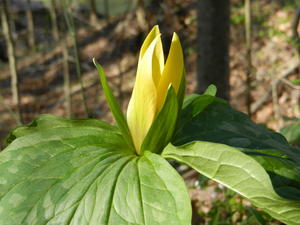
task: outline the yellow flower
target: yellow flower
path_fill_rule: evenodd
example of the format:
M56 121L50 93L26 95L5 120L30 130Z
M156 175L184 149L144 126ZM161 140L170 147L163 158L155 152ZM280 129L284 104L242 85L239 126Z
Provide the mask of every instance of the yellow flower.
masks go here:
M172 85L177 95L181 83L184 72L183 54L180 42L178 36L174 32L166 64L164 62L164 56L162 44L160 36L161 36L158 26L155 26L147 36L141 48L140 53L135 84L134 87L127 111L127 123L132 136L135 148L138 154L140 153L140 149L144 139L157 115L163 107L169 86Z

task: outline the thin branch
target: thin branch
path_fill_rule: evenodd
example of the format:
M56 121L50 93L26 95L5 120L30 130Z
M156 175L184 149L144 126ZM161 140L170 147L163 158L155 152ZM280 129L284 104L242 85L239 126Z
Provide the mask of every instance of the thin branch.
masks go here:
M278 83L273 82L272 85L272 98L274 113L276 119L278 119L282 116L281 115L279 104L278 97L277 89L277 85Z
M34 27L33 16L31 6L31 0L27 0L26 3L27 3L26 10L26 14L28 30L28 40L29 46L33 49L35 49L35 42Z
M245 0L245 26L246 46L246 86L247 84L246 93L246 102L247 112L250 117L251 117L251 96L252 72L252 56L251 51L252 47L251 20L251 4L250 0Z
M56 0L51 0L50 11L51 24L52 30L52 35L55 41L58 42L59 40L59 32L57 20L57 4Z
M287 79L283 78L280 80L292 88L298 90L300 90L300 86L296 85L295 85Z
M1 14L2 26L3 32L6 40L8 57L9 57L9 64L11 76L11 85L12 97L12 101L16 108L16 114L18 118L18 121L21 121L20 104L20 99L18 85L18 79L16 61L15 53L15 49L12 35L10 27L10 22L9 14L7 6L7 0L2 0Z
M75 66L76 64L76 74L78 79L80 83L81 89L81 93L84 109L86 117L90 117L90 114L88 108L85 94L85 90L82 77L81 74L82 74L82 70L81 68L79 55L78 44L77 36L76 32L76 28L74 22L74 20L71 14L68 10L69 6L68 8L65 1L64 2L64 14L65 18L68 28L68 30L73 40L73 46L74 54L76 61Z
M298 28L300 20L300 7L298 7L295 12L295 14L292 24L292 33L295 45L296 51L297 49L298 57L300 57L300 36L298 30ZM300 62L299 64L299 76L300 74Z
M68 57L68 53L67 44L63 42L62 43L63 60L63 64L64 82L64 92L66 101L65 102L65 107L67 114L67 115L70 119L72 117L71 102L70 85L70 77L69 70Z
M272 89L273 85L277 86L281 79L282 79L296 72L298 68L298 61L296 61L294 60L287 69L283 70L272 83L271 87L266 91L265 95L264 95L257 101L251 105L251 112L254 113L260 108L269 100L272 95Z

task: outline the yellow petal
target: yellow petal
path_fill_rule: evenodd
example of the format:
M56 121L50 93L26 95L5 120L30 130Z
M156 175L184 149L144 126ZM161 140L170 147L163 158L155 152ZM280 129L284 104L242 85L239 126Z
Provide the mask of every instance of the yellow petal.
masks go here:
M154 26L144 41L140 51L139 61L142 58L146 51L149 47L152 42L156 37L160 35L160 31L158 25Z
M157 57L156 50L159 45L160 36L156 36L156 37L150 44L139 61L136 79L131 99L130 100L127 112L127 120L130 131L131 132L136 150L139 153L140 148L144 138L146 135L154 119L156 110L156 103L157 93L155 83L153 79L153 59Z
M180 41L176 33L174 33L173 36L169 53L166 64L162 73L158 88L157 101L157 108L158 112L162 107L166 96L167 90L171 83L174 88L176 93L178 93L178 91L182 78L184 66L183 57L182 47L181 46Z
M155 49L153 57L152 66L153 71L152 72L152 76L156 87L158 88L159 83L162 73L164 69L164 55L163 50L162 43L160 35L157 37L158 39Z
M138 69L139 67L139 65L146 51L149 47L153 40L159 36L155 49L155 51L153 57L153 62L152 60L153 66L152 65L153 70L153 73L152 73L154 84L155 82L156 87L158 87L159 81L164 68L164 56L161 38L160 37L160 31L158 25L155 25L147 36L145 40L142 45L139 57Z

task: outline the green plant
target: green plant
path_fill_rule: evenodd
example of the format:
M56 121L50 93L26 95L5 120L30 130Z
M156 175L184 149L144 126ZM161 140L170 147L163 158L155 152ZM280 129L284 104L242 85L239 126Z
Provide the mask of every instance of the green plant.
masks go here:
M280 131L284 136L290 144L297 145L299 145L300 143L300 119L294 118L288 120L292 120L293 121L289 124L283 127Z
M216 88L211 85L203 95L194 94L183 98L185 80L182 54L179 39L174 35L168 59L165 66L158 27L154 27L142 46L135 89L127 118L140 112L128 120L126 120L109 87L102 68L95 62L108 103L117 123L117 127L94 119L66 119L48 115L43 115L34 120L30 125L17 128L11 132L6 141L8 145L0 155L0 224L11 225L128 225L188 225L191 221L191 209L190 200L183 180L167 160L173 160L188 165L207 177L224 185L243 196L275 218L291 225L300 224L300 177L299 172L300 152L289 145L280 134L273 132L251 122L246 115L233 109L223 100L215 97ZM142 130L141 134L132 130L137 127ZM139 105L150 108L135 108Z

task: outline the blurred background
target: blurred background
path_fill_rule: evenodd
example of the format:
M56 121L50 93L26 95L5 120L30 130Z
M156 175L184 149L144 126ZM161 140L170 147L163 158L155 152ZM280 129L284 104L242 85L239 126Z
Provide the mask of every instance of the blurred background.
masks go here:
M27 124L40 114L49 113L64 117L81 118L97 118L111 123L113 120L103 95L97 72L92 62L94 56L104 68L114 93L125 113L134 83L139 50L146 35L153 26L158 24L162 33L165 55L167 56L173 31L179 35L184 50L187 79L187 93L202 93L210 83L218 86L218 96L227 99L233 107L248 114L255 122L277 131L284 128L293 143L298 143L300 139L300 78L299 63L300 45L299 36L300 0L166 0L162 1L154 0L0 0L1 19L0 42L0 149L4 147L4 140L9 131L21 124ZM226 189L184 167L179 167L190 189L194 212L193 225L208 224L281 224L264 213L252 207L250 203Z

